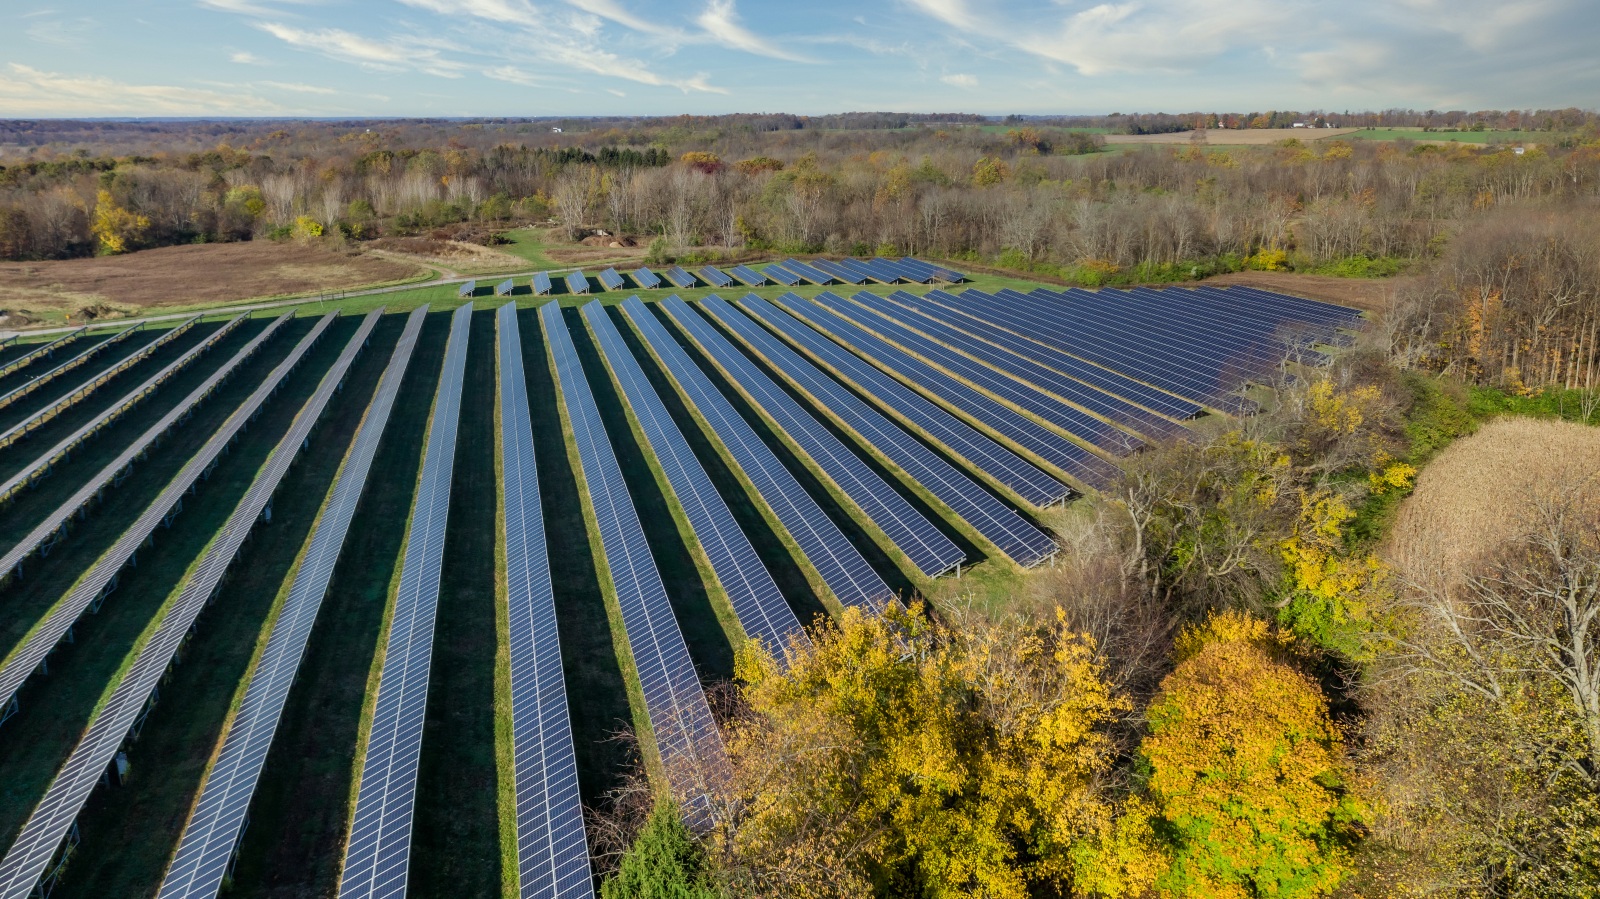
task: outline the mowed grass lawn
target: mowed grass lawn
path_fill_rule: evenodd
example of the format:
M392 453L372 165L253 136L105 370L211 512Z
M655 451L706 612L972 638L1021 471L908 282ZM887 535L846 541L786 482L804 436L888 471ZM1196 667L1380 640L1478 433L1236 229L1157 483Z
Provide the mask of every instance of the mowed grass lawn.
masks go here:
M1419 128L1377 128L1373 129L1362 129L1348 135L1345 139L1392 141L1398 140L1439 141L1482 144L1497 143L1552 143L1561 137L1561 133L1519 130L1513 131L1484 131L1480 132L1462 131L1453 132L1441 131L1425 131Z

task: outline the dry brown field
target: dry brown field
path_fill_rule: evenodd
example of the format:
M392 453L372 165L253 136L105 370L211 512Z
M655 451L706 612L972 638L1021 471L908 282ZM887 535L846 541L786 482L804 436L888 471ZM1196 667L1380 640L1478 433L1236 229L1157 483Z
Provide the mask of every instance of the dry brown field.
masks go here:
M1414 582L1456 584L1527 526L1529 514L1539 502L1576 500L1592 514L1600 514L1600 428L1565 421L1504 417L1486 424L1476 434L1456 441L1422 470L1413 493L1400 508L1386 554L1401 574Z
M1212 145L1228 145L1253 146L1270 145L1289 138L1311 141L1330 139L1355 133L1361 129L1349 128L1290 128L1286 129L1210 129L1205 132L1205 143ZM1194 131L1162 134L1140 135L1106 135L1107 144L1121 145L1134 144L1161 144L1184 145L1191 143Z
M396 282L422 274L424 268L404 262L346 253L296 243L264 241L168 247L141 251L120 256L56 261L0 263L0 308L8 315L4 325L14 327L31 321L134 313L145 309L226 302Z
M1219 275L1198 283L1209 286L1240 285L1305 297L1360 309L1367 312L1377 314L1387 310L1396 291L1413 280L1413 276L1400 276L1383 278L1351 278L1287 272L1244 271Z

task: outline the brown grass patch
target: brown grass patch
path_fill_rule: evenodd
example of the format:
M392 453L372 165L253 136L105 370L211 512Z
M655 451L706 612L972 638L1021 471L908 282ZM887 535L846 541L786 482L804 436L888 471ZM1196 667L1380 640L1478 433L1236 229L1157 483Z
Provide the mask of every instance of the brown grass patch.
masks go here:
M1506 417L1489 423L1475 434L1454 443L1423 469L1415 490L1400 508L1386 553L1399 572L1415 582L1431 582L1446 586L1458 584L1486 559L1491 557L1528 525L1528 515L1541 500L1576 496L1600 515L1600 429L1564 421Z
M1289 128L1285 129L1212 129L1207 131L1204 143L1210 145L1260 146L1273 144L1286 139L1293 138L1305 141L1317 141L1341 137L1355 133L1361 129L1349 128ZM1193 131L1163 134L1137 135L1106 135L1107 144L1134 144L1189 145Z
M449 269L460 268L473 271L496 270L521 270L529 267L528 261L512 254L486 246L464 241L429 237L392 237L375 240L366 245L367 251L382 258L403 262L415 261L430 263Z
M182 306L243 300L326 289L344 289L402 280L418 273L416 266L361 255L353 256L309 244L264 241L182 246L146 250L121 256L42 262L0 263L0 308L33 318L76 313L85 307L100 306L122 313L164 306Z
M553 261L576 265L600 261L640 260L648 253L647 248L638 247L580 246L548 247L544 254Z
M1332 276L1281 272L1244 271L1219 275L1205 280L1202 284L1210 286L1240 285L1304 297L1356 308L1376 314L1386 311L1390 306L1395 292L1413 280L1411 276L1383 278L1345 278Z

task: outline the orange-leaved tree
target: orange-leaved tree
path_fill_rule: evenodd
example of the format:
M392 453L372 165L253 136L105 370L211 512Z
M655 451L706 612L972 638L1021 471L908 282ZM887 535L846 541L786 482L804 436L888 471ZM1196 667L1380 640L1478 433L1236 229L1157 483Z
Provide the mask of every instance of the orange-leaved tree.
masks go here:
M1156 809L1155 833L1169 843L1172 866L1156 883L1165 896L1227 899L1269 896L1291 899L1326 895L1350 872L1349 853L1366 813L1346 784L1341 740L1320 687L1297 667L1290 644L1269 632L1266 623L1240 612L1222 612L1178 640L1178 664L1147 711L1149 730L1139 749L1148 769L1148 791Z

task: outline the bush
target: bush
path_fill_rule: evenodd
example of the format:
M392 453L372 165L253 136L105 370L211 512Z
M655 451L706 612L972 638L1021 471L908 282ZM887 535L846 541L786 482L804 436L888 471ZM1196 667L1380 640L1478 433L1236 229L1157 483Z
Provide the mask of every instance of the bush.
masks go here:
M675 806L668 802L657 806L623 858L616 873L602 884L601 899L718 899L722 894L711 878L705 851L681 821Z

